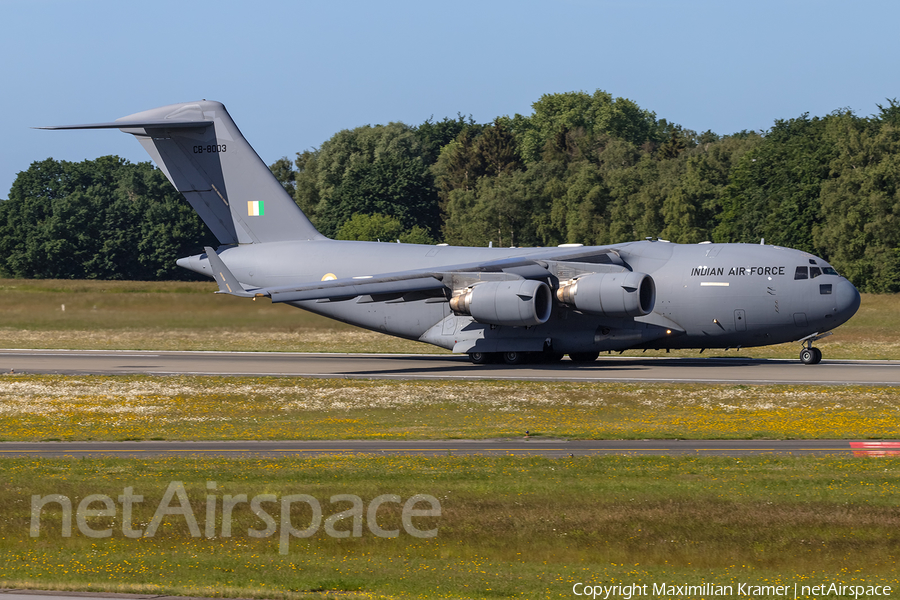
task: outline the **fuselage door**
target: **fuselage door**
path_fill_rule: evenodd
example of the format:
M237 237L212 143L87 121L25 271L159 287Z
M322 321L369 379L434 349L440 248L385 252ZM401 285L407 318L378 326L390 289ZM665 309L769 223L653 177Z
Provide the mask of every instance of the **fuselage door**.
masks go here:
M735 331L746 331L747 326L746 323L745 309L737 309L734 311L735 327Z

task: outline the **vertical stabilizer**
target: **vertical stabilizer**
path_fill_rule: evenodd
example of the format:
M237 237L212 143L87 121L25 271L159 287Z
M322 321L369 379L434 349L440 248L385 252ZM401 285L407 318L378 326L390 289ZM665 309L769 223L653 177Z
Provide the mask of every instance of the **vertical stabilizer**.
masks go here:
M134 114L110 123L56 127L49 129L117 128L136 137L178 191L182 193L217 238L221 244L244 244L325 238L314 227L245 139L221 102L205 101L170 105Z

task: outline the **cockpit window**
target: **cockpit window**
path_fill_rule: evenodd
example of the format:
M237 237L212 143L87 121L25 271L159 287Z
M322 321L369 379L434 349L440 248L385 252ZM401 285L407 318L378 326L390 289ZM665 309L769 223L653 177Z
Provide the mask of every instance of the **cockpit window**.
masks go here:
M820 284L820 294L824 295L828 295L832 294L832 284Z
M838 275L838 274L834 268L830 267L823 267L821 272L825 275Z
M797 266L794 277L795 280L806 279L808 278L808 268L805 266Z
M820 276L822 273L820 268L818 267L809 267L809 275L811 279Z

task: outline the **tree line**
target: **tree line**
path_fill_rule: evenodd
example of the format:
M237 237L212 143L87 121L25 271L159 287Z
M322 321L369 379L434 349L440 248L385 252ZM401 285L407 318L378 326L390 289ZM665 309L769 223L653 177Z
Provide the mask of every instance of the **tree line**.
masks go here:
M270 169L322 233L335 238L485 246L553 246L564 243L611 244L653 236L684 244L704 241L768 243L802 249L824 257L865 292L900 292L900 196L898 192L900 149L900 104L892 99L867 118L843 108L825 116L778 120L765 132L743 131L729 135L692 131L662 119L632 101L600 91L547 94L534 103L532 115L503 116L482 124L462 115L418 124L391 123L339 131L318 148L276 161ZM188 205L149 163L132 164L112 156L77 164L46 160L19 174L6 201L0 202L0 271L10 276L158 279L190 276L174 266L175 257L196 253L211 237Z

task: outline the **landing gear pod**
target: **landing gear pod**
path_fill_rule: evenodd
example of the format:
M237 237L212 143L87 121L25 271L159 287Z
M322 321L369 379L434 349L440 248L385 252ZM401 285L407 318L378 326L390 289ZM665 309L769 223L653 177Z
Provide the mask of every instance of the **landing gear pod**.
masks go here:
M619 318L643 316L652 312L655 304L655 283L649 274L627 271L615 273L600 273L584 276L561 286L557 292L557 297L560 302L573 306L582 312Z
M488 324L506 326L531 326L545 323L550 317L552 305L552 294L548 285L540 281L520 279L520 280L489 282L479 284L467 289L461 294L451 299L450 306L455 313L472 316L477 322Z

